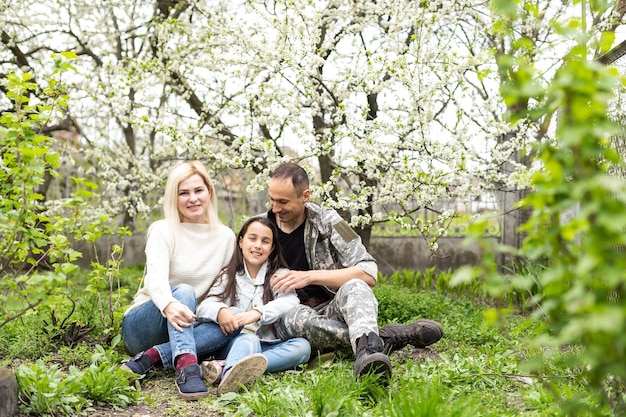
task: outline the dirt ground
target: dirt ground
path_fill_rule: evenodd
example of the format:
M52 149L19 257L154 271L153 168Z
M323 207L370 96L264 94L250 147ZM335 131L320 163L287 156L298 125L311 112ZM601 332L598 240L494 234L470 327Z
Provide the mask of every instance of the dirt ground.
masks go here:
M136 406L132 406L126 409L117 411L115 410L105 409L97 410L87 415L97 417L109 416L130 417L149 417L162 416L166 413L159 411L152 410L147 406L138 405Z
M215 388L211 386L209 398L198 401L183 401L176 396L173 378L163 375L158 375L152 378L147 378L142 384L142 396L150 399L150 403L141 400L139 404L120 410L116 410L109 408L98 408L87 415L90 417L197 417L216 417L226 415L213 408L212 404L216 397ZM407 347L393 354L395 366L400 367L409 359L416 361L421 361L425 359L429 359L441 361L443 359L433 351L427 348L423 349Z
M121 410L116 410L111 408L95 407L96 410L87 414L88 417L194 417L198 416L211 417L224 416L224 414L215 410L217 408L212 404L217 397L215 387L209 387L209 397L205 399L197 401L185 401L178 397L174 381L174 375L163 372L158 372L157 374L142 381L142 388L140 396L148 400L140 400L138 404L126 408Z

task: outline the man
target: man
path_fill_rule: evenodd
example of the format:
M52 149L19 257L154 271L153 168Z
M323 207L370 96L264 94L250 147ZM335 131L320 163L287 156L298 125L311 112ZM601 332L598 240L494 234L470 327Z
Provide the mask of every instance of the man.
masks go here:
M355 354L354 370L358 378L373 371L387 381L392 374L388 354L409 344L419 347L425 347L440 340L443 335L442 327L435 321L423 319L408 325L392 324L379 330L377 325L378 303L371 288L376 282L378 271L376 261L367 251L360 238L348 224L335 210L324 208L310 202L309 178L305 170L297 164L287 163L276 168L270 176L269 193L271 209L267 215L278 226L279 236L290 271L274 278L273 286L276 291L285 292L295 289L302 303L287 313L277 327L278 335L284 339L300 336L307 338L313 347L321 351L343 347L352 349Z

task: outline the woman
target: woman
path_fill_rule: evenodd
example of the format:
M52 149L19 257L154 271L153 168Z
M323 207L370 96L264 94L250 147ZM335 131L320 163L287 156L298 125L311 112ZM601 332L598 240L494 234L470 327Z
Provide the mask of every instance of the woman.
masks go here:
M281 293L272 292L271 281L276 273L286 272L286 264L279 245L277 227L265 217L254 217L245 222L238 235L238 246L230 263L197 309L198 320L218 323L225 336L241 330L240 334L230 341L227 346L214 356L222 358L226 361L202 362L207 375L216 375L215 381L222 379L217 389L218 395L237 390L253 381L264 373L276 372L292 369L309 360L311 348L307 340L299 337L284 341L279 340L273 329L273 324L287 311L298 304L299 300L295 292Z
M155 366L174 367L177 372L176 384L180 397L189 400L195 400L208 396L208 391L203 379L203 371L198 359L206 356L225 345L237 332L224 336L218 326L210 323L200 324L196 322L196 308L197 298L208 291L221 271L230 260L235 246L235 237L232 231L218 220L215 190L204 166L198 160L179 164L172 168L167 179L164 196L164 219L154 222L149 228L146 245L146 269L142 287L138 291L132 304L125 313L122 325L122 336L127 349L134 357L122 365L123 369L143 375Z

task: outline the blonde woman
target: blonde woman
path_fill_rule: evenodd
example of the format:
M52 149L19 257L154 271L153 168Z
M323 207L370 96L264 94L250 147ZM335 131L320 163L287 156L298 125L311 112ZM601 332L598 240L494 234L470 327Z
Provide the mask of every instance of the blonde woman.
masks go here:
M197 360L226 345L238 332L225 336L214 323L197 323L195 310L198 297L207 292L221 271L230 262L235 246L235 236L232 230L218 221L215 190L205 167L197 160L176 165L169 172L164 195L164 219L154 222L149 229L145 248L146 260L146 271L142 286L138 291L132 304L125 313L122 325L122 334L125 345L133 358L122 365L123 369L143 375L156 366L177 369L176 385L180 396L188 400L195 400L208 396L208 391L203 378L203 371Z

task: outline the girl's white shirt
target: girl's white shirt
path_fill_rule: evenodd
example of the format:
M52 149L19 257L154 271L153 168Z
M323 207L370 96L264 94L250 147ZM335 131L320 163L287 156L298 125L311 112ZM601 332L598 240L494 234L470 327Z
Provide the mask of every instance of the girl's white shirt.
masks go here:
M263 303L263 287L268 266L266 261L260 268L254 280L250 276L247 267L244 262L244 271L236 273L236 288L237 300L229 300L221 301L217 296L223 292L227 282L227 275L223 274L217 279L204 300L198 305L196 312L198 321L209 321L216 322L219 311L223 308L233 307L242 312L253 309L261 312L261 317L258 322L252 325L245 326L244 331L253 332L264 342L275 342L279 341L271 325L277 321L287 311L300 303L295 291L284 293L273 292L274 299L266 304ZM281 274L288 271L280 268L275 274Z

